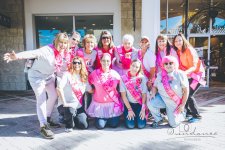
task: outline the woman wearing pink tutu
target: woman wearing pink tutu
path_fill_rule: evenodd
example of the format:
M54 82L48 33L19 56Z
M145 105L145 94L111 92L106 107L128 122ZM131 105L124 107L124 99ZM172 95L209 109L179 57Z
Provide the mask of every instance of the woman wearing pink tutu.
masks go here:
M123 112L123 106L119 93L117 89L119 85L120 81L120 75L114 70L110 69L111 62L111 58L110 54L106 53L104 53L102 57L100 62L101 64L101 68L99 69L94 70L89 76L89 81L93 88L94 86L94 91L91 104L87 110L88 115L95 118L95 125L97 129L103 129L107 125L114 128L118 126L119 124L120 116Z

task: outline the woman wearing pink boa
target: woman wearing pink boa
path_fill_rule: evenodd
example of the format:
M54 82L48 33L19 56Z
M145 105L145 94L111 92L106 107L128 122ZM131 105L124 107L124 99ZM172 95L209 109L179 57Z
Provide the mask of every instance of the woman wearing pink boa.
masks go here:
M101 129L105 128L106 124L107 125L111 127L117 127L119 124L120 115L123 113L123 105L118 91L117 90L118 85L119 87L120 79L120 75L114 70L110 69L111 59L111 58L110 54L106 53L104 53L102 57L100 62L102 67L99 69L94 70L89 76L89 81L92 86L94 86L94 91L91 104L87 110L88 115L95 118L95 124L96 128Z
M162 117L159 110L161 108L166 108L169 124L172 127L177 127L185 118L184 108L187 100L189 89L189 85L187 77L183 71L179 70L178 69L178 62L176 58L172 56L165 56L162 60L162 65L163 67L161 72L157 74L157 77L152 88L150 98L148 102L147 103L148 107L152 114L155 120L151 126L154 128L158 127L159 124L162 123Z
M173 48L171 43L169 41L167 36L165 35L161 35L161 34L157 37L156 42L155 52L156 58L156 73L160 72L162 69L163 68L162 63L162 58L165 56L174 56L178 61L178 57L176 52Z
M116 48L115 56L116 58L115 63L114 63L112 68L118 72L121 76L125 74L126 74L130 67L132 60L137 59L137 51L133 46L134 38L133 36L129 34L125 34L123 37L122 45L117 47Z

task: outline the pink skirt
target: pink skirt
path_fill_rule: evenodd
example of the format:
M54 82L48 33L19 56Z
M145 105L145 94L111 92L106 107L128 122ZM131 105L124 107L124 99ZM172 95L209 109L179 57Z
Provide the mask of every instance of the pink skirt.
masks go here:
M118 106L115 105L115 108L114 105L115 103L113 102L104 103L100 103L96 102L93 100L90 105L88 109L87 108L87 113L90 117L105 118L110 118L119 116L123 113L123 104L121 104L122 107Z

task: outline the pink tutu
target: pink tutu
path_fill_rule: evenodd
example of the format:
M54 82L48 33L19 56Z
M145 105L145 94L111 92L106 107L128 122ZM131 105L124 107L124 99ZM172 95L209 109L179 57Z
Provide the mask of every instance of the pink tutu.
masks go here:
M88 109L87 108L87 113L90 117L105 118L110 118L120 116L123 112L123 104L121 102L121 105L122 107L118 106L115 106L114 108L115 103L113 102L104 103L100 103L96 102L93 100L90 105Z

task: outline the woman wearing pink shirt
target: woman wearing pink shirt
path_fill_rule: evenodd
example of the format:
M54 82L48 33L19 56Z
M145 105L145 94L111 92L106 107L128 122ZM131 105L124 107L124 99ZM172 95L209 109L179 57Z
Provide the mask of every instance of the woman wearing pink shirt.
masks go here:
M126 34L123 36L122 45L117 47L116 50L115 56L116 58L115 64L113 65L113 69L115 69L121 76L125 74L126 74L130 67L132 60L137 59L138 52L133 46L134 41L134 37L133 36L129 34Z
M101 68L99 69L94 70L89 76L89 80L90 84L94 87L94 91L91 104L87 110L88 115L95 118L95 124L96 128L101 129L105 128L106 125L113 128L118 126L119 124L120 115L123 113L123 106L119 93L117 89L119 85L120 81L120 75L114 70L110 69L111 62L111 58L110 54L106 53L104 53L102 57L100 62L101 64Z
M172 44L169 41L167 36L165 35L161 35L161 34L157 37L156 42L155 52L156 58L156 76L157 74L157 73L161 72L162 68L163 68L162 63L162 58L166 56L174 56L178 61L178 57L176 52L173 48Z

